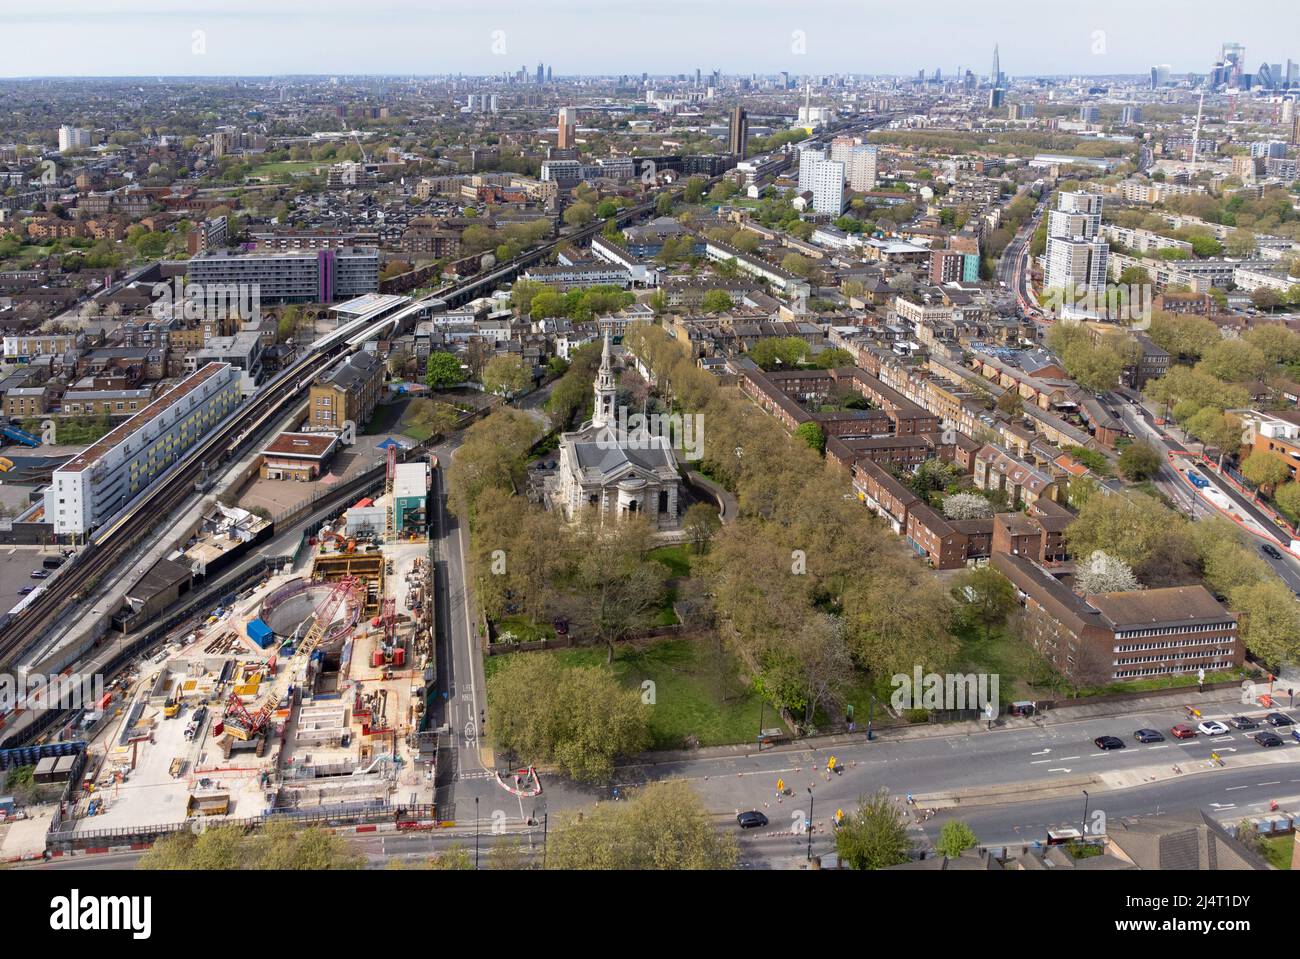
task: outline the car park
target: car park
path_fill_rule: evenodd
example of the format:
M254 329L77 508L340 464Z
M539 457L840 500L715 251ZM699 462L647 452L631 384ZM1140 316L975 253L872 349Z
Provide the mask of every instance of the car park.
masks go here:
M1104 750L1122 749L1125 748L1125 744L1120 738L1113 736L1101 736L1094 739L1094 743L1097 748Z
M1151 729L1140 729L1135 732L1134 737L1139 743L1148 743L1163 742L1165 739L1164 735L1157 730Z
M1269 725L1276 727L1289 726L1293 725L1293 721L1288 715L1278 712L1273 712L1268 714L1265 718Z
M768 825L768 819L763 813L756 811L749 811L738 814L737 819L739 826L743 829L764 827Z
M1229 720L1230 724L1238 730L1247 731L1255 730L1260 728L1260 724L1256 721L1248 717L1242 716L1238 716Z
M1171 734L1177 739L1187 739L1196 738L1197 734L1196 730L1186 724L1175 724L1171 729Z
M1276 734L1268 731L1263 731L1258 733L1253 737L1255 742L1262 747L1269 748L1283 745L1283 739Z
M1221 735L1228 732L1228 728L1223 722L1207 720L1200 723L1197 728L1200 733L1210 736L1214 736Z

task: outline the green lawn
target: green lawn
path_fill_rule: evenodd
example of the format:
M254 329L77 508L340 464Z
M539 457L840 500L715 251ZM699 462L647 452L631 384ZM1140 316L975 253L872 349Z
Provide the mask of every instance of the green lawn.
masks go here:
M1284 835L1267 837L1262 840L1262 852L1267 862L1275 868L1281 870L1290 870L1296 842L1293 834Z
M452 414L459 416L459 411L448 403L428 398L419 397L379 404L365 430L366 435L378 435L386 433L399 433L418 442L424 442L439 431L439 427L450 423Z
M1026 699L1041 699L1053 694L1059 677L1046 661L1026 643L1002 629L992 629L986 639L983 629L973 628L959 631L960 649L952 671L960 673L984 673L998 676L999 696L1003 703Z
M248 175L255 177L280 178L288 179L293 173L312 173L316 168L328 166L327 162L311 160L303 161L280 161L265 163L251 168Z
M653 681L654 701L649 719L654 749L682 748L687 736L695 736L701 746L754 742L759 727L761 698L740 684L738 663L728 652L718 650L713 640L670 639L618 646L612 668L615 676L626 688L642 690L644 681ZM606 648L587 647L541 653L518 653L486 658L485 671L488 678L513 655L554 655L564 666L606 668ZM778 725L772 710L768 707L762 722L768 726Z
M685 544L660 547L649 552L646 556L663 564L673 577L685 577L690 575L691 567L691 548Z
M557 636L554 627L548 624L537 624L521 614L502 618L496 625L496 635L500 637L507 633L514 633L515 641L530 642L541 640L553 640Z

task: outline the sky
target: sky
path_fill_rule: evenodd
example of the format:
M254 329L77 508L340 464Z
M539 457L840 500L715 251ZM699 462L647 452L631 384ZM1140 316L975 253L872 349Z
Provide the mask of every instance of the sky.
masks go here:
M722 72L727 73L861 73L914 75L919 69L989 73L994 43L999 44L1002 71L1009 75L1146 73L1153 64L1169 64L1175 73L1208 71L1223 41L1244 43L1248 68L1300 58L1300 4L1293 0L1254 0L1235 9L1216 0L1084 0L637 0L36 0L0 0L0 76L200 76L297 74L484 75L547 63L557 75Z

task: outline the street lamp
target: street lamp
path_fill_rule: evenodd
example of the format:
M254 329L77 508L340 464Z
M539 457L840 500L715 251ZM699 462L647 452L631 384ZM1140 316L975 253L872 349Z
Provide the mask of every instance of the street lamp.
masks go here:
M813 824L813 812L815 800L811 786L806 789L810 797L810 806L807 827L808 838L807 847L807 861L811 861L811 851Z
M873 692L870 697L868 727L867 728L867 737L868 741L874 741L873 723L874 719L874 708L876 700Z
M1083 827L1082 832L1085 839L1088 834L1088 829L1087 825L1088 817L1089 794L1086 789L1081 791L1085 797L1085 802L1083 820Z

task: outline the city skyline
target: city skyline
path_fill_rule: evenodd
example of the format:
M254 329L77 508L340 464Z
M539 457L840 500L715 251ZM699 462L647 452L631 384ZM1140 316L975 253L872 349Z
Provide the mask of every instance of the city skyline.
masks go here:
M982 76L996 44L1006 76L1141 74L1155 63L1169 63L1173 74L1208 73L1225 41L1245 46L1247 70L1296 56L1283 39L1298 32L1277 28L1288 19L1300 25L1292 5L1273 0L1257 5L1250 20L1225 25L1208 2L1182 4L1175 11L1136 7L1114 0L1102 0L1064 25L1044 23L1041 7L1017 1L990 10L941 0L929 9L935 26L919 45L914 24L882 21L861 3L825 0L795 9L767 0L751 3L674 0L655 5L564 0L520 11L500 2L431 4L382 0L362 8L335 0L313 3L311 21L302 21L303 5L289 0L183 0L164 6L156 0L120 0L111 11L87 0L53 0L38 9L0 12L0 27L10 40L0 75L7 77L92 76L440 75L450 73L491 76L543 61L559 76L640 74L755 73L910 75L940 68L944 77L969 69ZM49 30L60 31L60 71L50 71ZM666 38L662 51L652 41L623 46L630 37L652 38L657 32ZM1168 27L1172 18L1179 24L1176 43ZM291 25L293 42L285 44L285 30ZM857 30L861 43L844 43ZM1153 47L1151 36L1167 38Z

